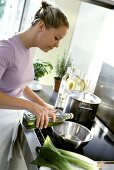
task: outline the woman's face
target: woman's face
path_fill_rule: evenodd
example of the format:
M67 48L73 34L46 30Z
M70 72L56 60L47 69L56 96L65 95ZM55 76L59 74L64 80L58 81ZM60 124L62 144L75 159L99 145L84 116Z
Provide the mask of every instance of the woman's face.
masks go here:
M35 46L39 48L45 52L49 52L48 51L53 49L54 47L58 47L59 45L60 40L65 36L68 30L69 29L65 26L62 26L57 29L53 28L48 29L46 28L44 22L42 26L39 30L37 35L35 39Z

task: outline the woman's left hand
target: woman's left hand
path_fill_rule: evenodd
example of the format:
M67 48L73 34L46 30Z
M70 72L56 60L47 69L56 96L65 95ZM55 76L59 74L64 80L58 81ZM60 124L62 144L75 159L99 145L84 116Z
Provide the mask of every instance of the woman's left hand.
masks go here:
M56 108L52 105L45 102L44 107L45 107L54 111L55 109Z
M48 110L49 108L48 116L53 118L52 119L55 123L56 119L56 114L52 114L56 112L56 108L52 105L45 102L44 104L44 108L45 106Z

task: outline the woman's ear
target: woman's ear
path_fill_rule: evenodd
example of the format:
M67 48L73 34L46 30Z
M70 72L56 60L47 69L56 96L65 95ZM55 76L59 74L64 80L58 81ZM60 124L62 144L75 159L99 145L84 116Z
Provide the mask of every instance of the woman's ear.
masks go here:
M42 21L39 21L37 27L38 25L38 30L41 31L45 28L45 24L44 21L40 20Z

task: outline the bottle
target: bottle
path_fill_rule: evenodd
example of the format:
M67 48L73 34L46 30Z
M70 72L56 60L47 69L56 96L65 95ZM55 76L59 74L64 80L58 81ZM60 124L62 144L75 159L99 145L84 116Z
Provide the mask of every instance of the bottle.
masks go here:
M63 110L61 109L63 109L62 100L62 94L60 93L59 92L56 100L55 107L57 109Z
M80 80L80 70L78 68L74 67L72 67L72 70L70 75L68 79L67 80L67 91L69 92L71 90L77 90L78 88L78 84Z
M60 86L58 94L55 105L56 108L59 109L63 110L64 106L65 99L67 95L66 86L67 78L68 80L71 71L71 67L68 67L66 74L63 76Z
M79 87L79 91L84 91L85 89L85 74L86 73L82 72L80 78L80 82L78 84L80 88Z
M86 92L90 92L90 88L91 82L90 78L86 75L85 78L85 87L84 91Z
M49 118L49 120L48 127L55 126L62 124L65 120L70 119L72 119L74 117L72 113L65 113L63 114L61 110L57 109L56 112L56 120L57 121L53 122L52 118ZM33 116L33 114L29 112L25 112L23 117L23 121L22 122L25 127L25 128L30 129L35 129L36 127L36 118L34 114Z
M80 78L80 69L77 69L76 72L76 76L74 80L75 82L75 89L73 90L79 91L80 89L80 84L79 86Z
M59 91L58 93L61 94L63 94L65 90L66 86L66 82L69 77L69 76L71 72L71 67L68 67L66 74L63 76L60 86Z

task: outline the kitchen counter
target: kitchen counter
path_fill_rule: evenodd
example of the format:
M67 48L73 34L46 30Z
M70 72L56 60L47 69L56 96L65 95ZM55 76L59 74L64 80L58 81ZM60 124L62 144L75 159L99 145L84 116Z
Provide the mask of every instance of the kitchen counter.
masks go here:
M99 161L108 161L105 165L103 170L110 170L114 169L114 142L112 142L110 138L107 136L106 129L105 131L103 130L107 128L103 126L101 128L101 124L102 124L97 117L96 117L93 125L91 131L93 134L93 138L87 145L83 147L84 155L89 157L94 160ZM34 130L31 131L24 128L23 125L20 125L19 129L18 138L20 145L22 149L23 154L25 158L26 163L28 168L28 170L34 170L38 169L38 167L34 165L30 165L30 162L34 159L36 158L36 154L35 149L36 146L41 146L39 141ZM51 86L43 86L41 90L35 93L38 95L43 98L47 102L54 105L57 97L57 92L54 92Z

